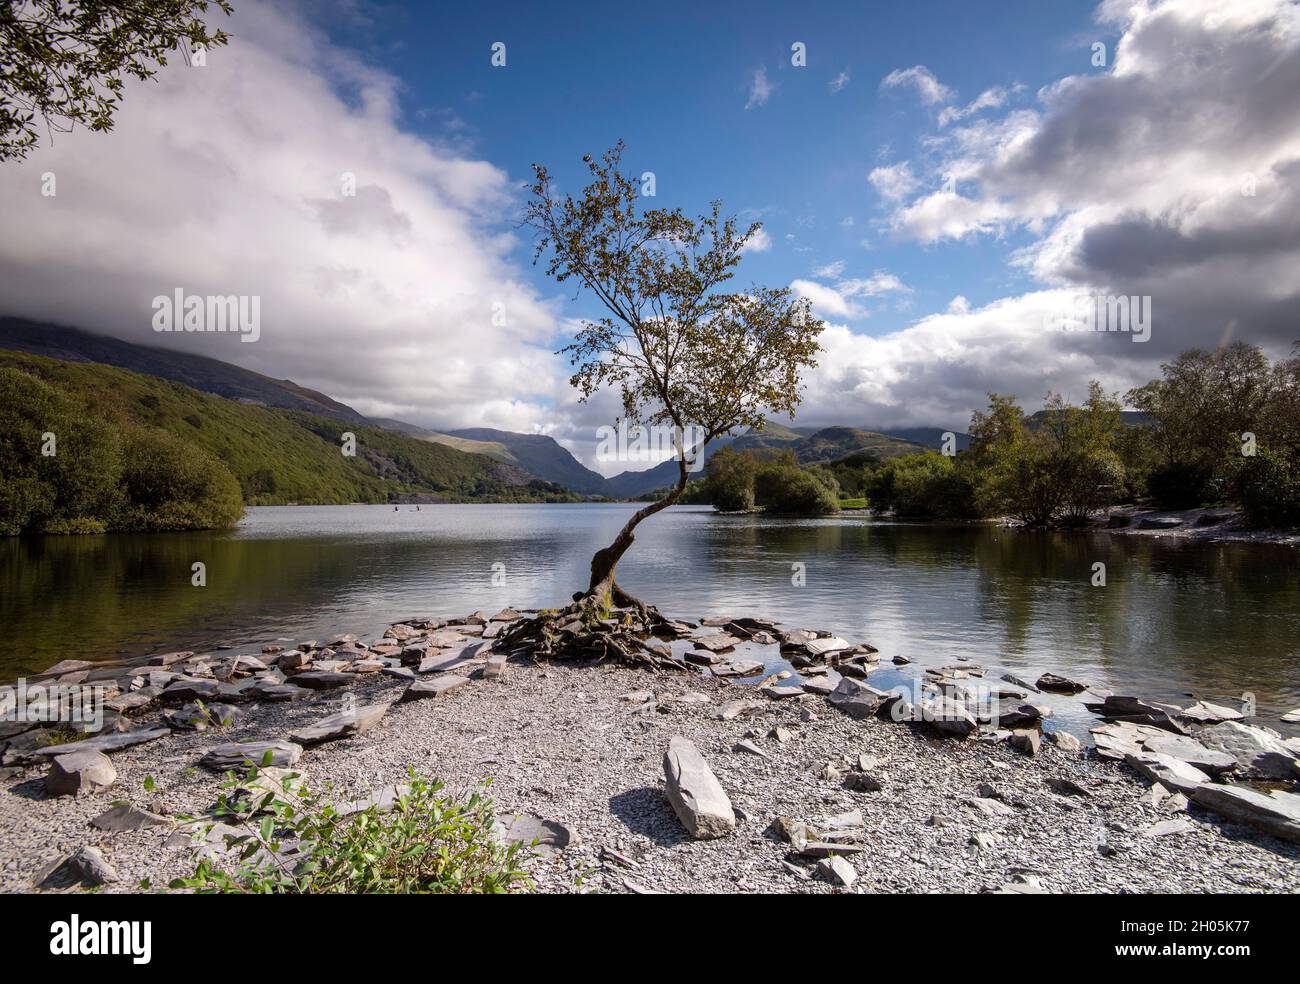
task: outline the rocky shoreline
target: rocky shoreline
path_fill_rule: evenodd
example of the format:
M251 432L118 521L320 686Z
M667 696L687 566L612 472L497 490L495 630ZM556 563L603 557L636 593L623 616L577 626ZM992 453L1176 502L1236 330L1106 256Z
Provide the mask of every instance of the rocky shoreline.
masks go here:
M988 681L973 662L925 671L909 693L880 691L869 684L882 656L868 645L744 617L640 626L661 673L603 663L534 662L524 653L495 651L521 613L509 611L454 620L408 619L367 644L351 636L252 653L165 653L114 667L64 661L45 677L66 686L103 685L111 692L101 734L73 743L65 730L0 723L0 891L137 891L192 872L198 856L229 860L221 828L187 827L177 817L211 810L228 769L265 751L314 785L330 781L342 799L378 795L402 783L412 768L466 792L488 779L506 837L540 842L531 870L540 891L687 892L1300 892L1300 742L1247 723L1237 709L1201 703L1184 708L1089 690L1063 677ZM1091 746L1042 726L1054 701L1081 700L1099 716ZM797 672L762 677L764 663L745 654L774 645ZM635 613L614 612L625 627Z

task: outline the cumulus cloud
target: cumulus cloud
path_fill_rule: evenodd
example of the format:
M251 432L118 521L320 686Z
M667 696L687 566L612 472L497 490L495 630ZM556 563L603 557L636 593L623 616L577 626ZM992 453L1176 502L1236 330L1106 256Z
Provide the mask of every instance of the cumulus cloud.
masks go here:
M760 253L769 251L772 247L772 240L770 235L764 228L760 227L746 243L742 250L743 253Z
M827 318L860 319L867 317L870 311L857 301L894 293L909 294L911 289L895 275L880 270L865 278L842 278L845 262L837 261L819 268L814 272L814 276L835 281L830 285L807 279L795 279L790 288L799 296L810 299L815 314Z
M881 196L890 200L898 200L914 193L920 185L919 180L912 171L909 161L904 161L894 165L878 167L872 170L868 176L868 180Z
M1008 97L1008 89L999 86L988 89L983 92L974 100L963 107L947 106L940 110L936 121L940 127L945 127L948 123L966 118L985 109L999 108L1005 103Z
M1037 107L967 120L973 113L998 110L990 95L943 116L949 128L922 141L934 165L928 177L900 194L889 194L910 171L873 171L872 184L896 205L891 220L895 234L933 245L1024 231L1031 241L1013 255L1013 265L1041 282L1042 288L975 307L963 296L953 297L944 312L874 338L839 324L827 328L820 367L810 376L801 423L860 422L883 427L917 424L963 427L989 391L1016 394L1033 406L1051 389L1080 399L1091 377L1119 393L1157 374L1160 363L1183 349L1245 338L1280 356L1295 339L1300 299L1300 91L1300 6L1280 0L1127 2L1112 0L1098 8L1098 18L1121 35L1110 70L1062 79L1040 89ZM1152 297L1153 325L1149 342L1139 344L1130 333L1062 332L1062 315L1096 294ZM922 183L941 190L913 197Z
M913 87L925 105L933 105L945 103L951 100L955 94L953 90L939 82L935 75L925 65L917 65L907 69L894 70L881 81L881 88Z
M895 233L928 244L1024 231L1033 238L1015 257L1016 264L1044 285L1152 298L1155 325L1149 346L1120 347L1134 381L1156 370L1159 360L1191 346L1213 347L1227 338L1248 339L1279 355L1294 342L1300 299L1300 70L1300 6L1281 0L1258 0L1228 5L1202 0L1167 0L1155 3L1105 3L1097 16L1121 33L1110 70L1059 79L1038 92L1039 107L956 126L926 143L938 156L934 178L953 177L948 188L900 201L891 219Z
M750 82L748 97L745 107L746 110L765 105L773 92L775 91L776 85L768 80L765 65L753 71Z
M245 1L230 22L233 44L209 54L207 67L170 66L155 82L130 86L113 132L57 134L52 143L0 172L0 210L11 233L0 240L0 288L4 313L66 323L144 343L204 354L319 389L367 413L449 427L481 424L530 431L556 402L570 399L551 341L557 325L553 306L535 294L509 260L516 203L509 175L489 163L442 149L403 130L396 111L397 80L360 62L285 9ZM150 329L151 299L180 287L192 294L261 296L261 340L241 345L237 335L157 334ZM57 197L39 194L45 171L57 176Z

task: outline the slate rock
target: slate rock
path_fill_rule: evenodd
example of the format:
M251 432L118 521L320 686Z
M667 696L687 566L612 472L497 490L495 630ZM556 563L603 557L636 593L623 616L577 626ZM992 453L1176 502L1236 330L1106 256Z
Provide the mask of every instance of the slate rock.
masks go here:
M1231 755L1225 752L1208 748L1197 740L1184 736L1169 735L1148 739L1143 746L1148 753L1164 754L1183 761L1213 776L1236 769L1238 765L1237 760Z
M114 867L108 863L99 850L92 846L84 846L72 854L51 866L38 876L37 883L39 887L61 888L76 884L92 886L100 886L118 881L119 876Z
M101 752L93 750L83 750L57 756L52 761L45 782L46 795L52 797L69 795L74 796L89 795L108 788L117 779L117 772L109 758Z
M521 844L544 856L548 856L580 843L577 834L568 826L560 822L546 819L530 814L523 814L515 817L504 830L502 838L506 844Z
M269 765L280 768L292 767L302 757L303 749L301 745L283 740L257 742L227 743L211 748L199 761L200 766L218 772L247 769L248 764L261 768L268 752L270 757Z
M419 680L408 687L402 696L401 701L406 702L422 699L437 699L471 682L467 677L454 674L445 674L426 680Z
M350 685L355 682L356 676L351 673L340 672L325 670L309 670L297 674L292 678L294 685L314 690L334 689Z
M33 753L34 756L49 757L84 751L113 752L168 736L172 733L169 728L160 726L108 734L104 734L85 740L40 748Z
M1079 693L1087 689L1088 685L1053 673L1045 673L1037 679L1037 689L1044 691L1068 694L1074 694Z
M1217 813L1232 821L1256 827L1281 839L1300 843L1300 795L1279 790L1259 791L1245 786L1209 784L1195 789L1190 798L1199 806Z
M1172 792L1182 792L1189 795L1198 786L1210 781L1210 775L1183 761L1167 755L1145 751L1138 755L1130 754L1125 756L1125 761L1133 768L1147 778L1164 786Z
M129 804L119 804L93 818L89 823L98 829L113 833L128 832L155 826L166 825L171 822L168 818L139 808Z
M856 878L856 872L850 863L838 855L819 861L816 867L816 875L820 879L845 888L851 887Z
M1244 773L1271 778L1288 779L1300 776L1300 762L1283 740L1261 728L1234 721L1227 721L1202 730L1198 735L1203 745L1232 755Z
M390 705L386 702L368 705L364 705L330 715L320 720L314 725L295 730L289 737L292 741L305 746L313 745L353 736L375 727L386 713Z
M859 680L843 676L828 696L829 703L844 713L855 719L864 719L874 716L889 695Z
M685 828L695 839L710 839L725 836L735 829L735 814L730 800L702 755L691 741L681 736L674 736L670 740L663 762L668 800Z

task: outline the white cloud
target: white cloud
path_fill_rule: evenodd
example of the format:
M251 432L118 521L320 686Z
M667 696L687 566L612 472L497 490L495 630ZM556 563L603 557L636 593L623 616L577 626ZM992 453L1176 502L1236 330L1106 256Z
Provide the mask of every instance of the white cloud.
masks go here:
M951 122L965 118L986 109L998 108L1002 106L1008 97L1008 90L1000 86L988 89L983 92L974 100L964 107L947 106L940 111L936 121L941 128Z
M850 73L848 67L841 72L832 80L828 84L829 89L832 94L836 94L843 90L850 80Z
M892 293L907 294L912 291L897 276L883 271L877 271L867 278L841 278L846 263L837 261L814 270L814 276L834 281L833 286L806 279L796 279L790 284L796 295L810 299L816 314L824 318L861 319L869 316L870 312L859 303L855 303L855 299L872 298Z
M881 88L894 88L906 86L914 87L925 105L933 105L949 102L955 95L953 90L939 82L933 73L924 65L917 65L907 69L894 70L881 81Z
M912 171L908 160L894 165L878 167L872 170L868 176L868 180L881 196L890 200L901 199L913 193L919 186L919 181Z
M232 45L210 52L206 68L169 67L152 83L130 84L115 129L106 135L77 129L0 171L0 209L8 228L25 230L0 240L0 289L5 313L67 323L141 342L220 358L321 390L365 412L444 426L491 425L529 431L553 403L572 399L551 342L557 325L552 304L536 296L512 263L514 193L509 175L491 164L443 151L404 130L396 113L398 81L332 45L323 34L281 8L244 1L230 22ZM261 295L261 340L242 345L236 335L156 334L150 328L151 298L180 287L192 293ZM58 197L42 198L40 174L56 173ZM343 174L355 174L356 197L342 196Z
M750 239L746 243L742 251L744 253L760 253L769 251L772 247L772 240L766 229L760 227Z
M1017 111L954 129L927 145L944 156L935 169L960 181L959 192L941 191L900 203L891 220L896 233L927 243L1024 229L1036 238L1016 259L1043 284L1089 287L1115 294L1151 295L1155 312L1152 347L1165 357L1192 345L1213 346L1229 331L1282 353L1295 337L1295 312L1300 305L1300 108L1300 5L1282 0L1257 0L1229 5L1202 0L1167 0L1156 3L1107 3L1098 15L1121 31L1110 71L1064 78L1040 90L1041 111Z
M746 110L756 107L761 107L765 105L773 92L775 91L776 85L768 80L765 66L761 66L753 71L750 82L748 98L745 106Z

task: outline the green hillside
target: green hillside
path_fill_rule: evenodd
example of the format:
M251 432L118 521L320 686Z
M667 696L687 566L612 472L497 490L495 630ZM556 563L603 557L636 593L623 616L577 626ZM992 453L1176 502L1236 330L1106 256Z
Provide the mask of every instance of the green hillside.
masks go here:
M87 415L118 430L135 425L166 431L185 444L203 449L222 462L238 482L246 504L384 502L410 497L468 500L534 501L572 498L564 489L537 480L522 469L447 446L372 427L302 412L248 404L202 393L181 384L105 365L65 362L0 349L0 368L17 369L43 381L84 408ZM344 432L356 435L356 455L350 458L341 452Z

